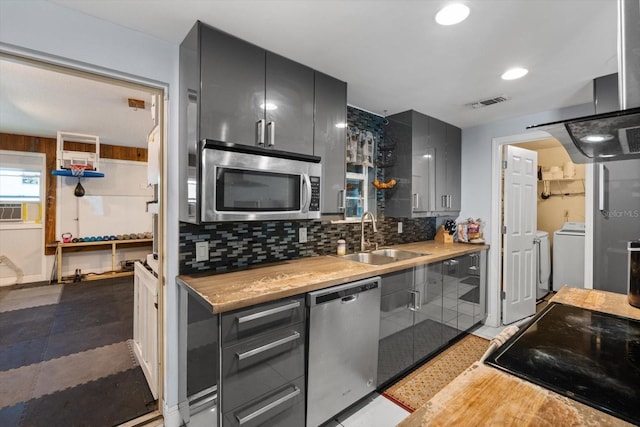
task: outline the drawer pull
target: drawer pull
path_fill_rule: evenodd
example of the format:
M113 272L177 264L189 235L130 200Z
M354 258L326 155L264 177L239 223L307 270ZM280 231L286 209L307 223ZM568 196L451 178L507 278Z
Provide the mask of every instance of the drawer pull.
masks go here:
M261 353L292 341L294 341L300 337L300 333L295 332L291 335L286 337L272 342L248 351L241 353L236 353L239 360L243 360Z
M259 312L249 315L238 318L238 323L240 324L255 320L262 318L285 311L292 310L301 306L300 301L296 301L282 306Z
M237 419L240 425L242 425L271 410L272 409L286 402L299 395L301 392L299 388L294 386L294 390L290 393L274 401L251 413L246 416L242 417L236 416Z

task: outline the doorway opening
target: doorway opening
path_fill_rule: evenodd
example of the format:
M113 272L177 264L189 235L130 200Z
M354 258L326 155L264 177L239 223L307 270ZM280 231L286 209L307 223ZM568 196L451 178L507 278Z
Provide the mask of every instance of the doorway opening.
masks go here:
M488 311L493 314L488 317L487 325L496 327L513 322L518 320L508 319L505 323L505 305L514 300L514 295L509 295L510 289L504 286L504 264L505 260L503 238L503 215L504 211L503 194L503 147L524 145L544 147L550 136L547 132L538 132L495 138L492 145L492 202L491 223L497 225L492 227L490 239L492 248L489 261L491 266L489 270ZM577 195L568 195L564 193L584 193L579 196L584 198L582 209L574 203L567 214L563 209L560 213L560 221L567 216L571 222L581 220L585 223L585 260L589 258L588 247L590 238L590 219L585 207L589 205L592 193L591 168L587 164L582 175L571 187L551 187L549 193L559 194L547 197L553 201L577 197ZM530 276L532 285L531 293L537 297L537 290L533 286L536 282L536 271L537 265L532 262L530 271L526 274ZM536 180L536 196L539 200L544 191L546 195L544 180ZM585 287L589 287L590 279L590 272L585 266L584 277ZM533 298L529 308L530 314L535 314L535 301L541 299ZM540 165L549 168L556 165L552 162L560 162L559 158L546 164L540 161ZM537 219L534 232L539 228ZM555 219L556 213L549 214ZM536 202L536 216L538 211Z
M14 393L0 401L0 425L76 424L113 425L160 416L162 391L161 350L163 298L160 285L163 281L163 177L166 85L125 76L110 71L32 57L0 52L1 86L0 150L10 154L15 164L0 168L17 171L22 161L37 154L42 159L41 192L37 220L23 216L21 223L0 223L0 254L16 268L7 269L8 262L0 263L0 383L17 385ZM60 170L59 131L100 137L100 148L81 139L64 142L64 151L89 153L97 159L94 170L105 177L53 176L52 171ZM13 274L34 263L41 267L28 276ZM26 239L24 233L36 228L39 239Z

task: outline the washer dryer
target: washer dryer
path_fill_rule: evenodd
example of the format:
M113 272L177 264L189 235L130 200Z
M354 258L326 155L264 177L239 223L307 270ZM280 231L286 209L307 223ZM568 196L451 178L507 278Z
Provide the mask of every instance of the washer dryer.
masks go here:
M549 235L546 231L537 230L534 242L536 248L534 249L536 261L536 300L539 300L545 297L551 290L550 286L551 268L549 245Z
M553 249L552 282L554 291L557 291L565 285L576 288L584 288L584 259L585 223L579 222L566 222L561 229L554 231Z

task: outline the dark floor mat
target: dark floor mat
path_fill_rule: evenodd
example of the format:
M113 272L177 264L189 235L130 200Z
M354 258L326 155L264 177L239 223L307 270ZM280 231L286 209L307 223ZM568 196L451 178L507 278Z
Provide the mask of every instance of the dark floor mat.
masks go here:
M0 313L0 371L17 368L119 342L132 338L133 324L133 277L75 283L64 285L59 303L50 305ZM0 426L110 426L122 423L152 411L156 406L141 368L133 369L9 407L0 410Z
M460 299L469 302L477 304L479 304L480 296L479 287L475 287L458 298Z
M48 340L47 336L39 338L16 342L14 343L0 346L0 371L4 371L41 362L43 354L45 350ZM0 425L7 425L0 422Z
M123 321L118 321L109 323L102 324L73 331L60 333L51 335L46 350L43 355L42 360L48 360L116 343L125 341L132 338L132 326Z
M24 410L26 406L25 401L10 407L5 407L0 409L0 426L10 426L12 427L20 425L20 420L22 416Z
M6 314L25 311L30 309L18 310L1 314L5 315L0 317L0 346L11 345L23 341L47 337L51 331L54 320L53 316L46 318L35 317L30 320L18 320L10 315Z
M156 404L148 387L142 369L138 367L75 387L64 390L36 399L27 402L22 417L21 427L50 426L112 426L120 424L145 414L155 409Z
M476 276L470 276L466 278L462 280L461 279L461 283L475 286L479 286L480 282L480 278Z

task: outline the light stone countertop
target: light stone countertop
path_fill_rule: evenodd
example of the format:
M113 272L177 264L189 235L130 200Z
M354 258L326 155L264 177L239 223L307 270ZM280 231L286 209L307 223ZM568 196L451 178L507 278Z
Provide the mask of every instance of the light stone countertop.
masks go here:
M225 273L184 275L178 276L177 281L211 307L213 313L220 313L346 283L446 259L488 249L488 245L477 245L461 243L440 243L433 241L424 241L385 247L422 253L427 255L382 265L371 265L349 260L336 256L325 256L309 257L254 267L244 270Z

